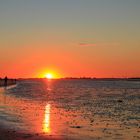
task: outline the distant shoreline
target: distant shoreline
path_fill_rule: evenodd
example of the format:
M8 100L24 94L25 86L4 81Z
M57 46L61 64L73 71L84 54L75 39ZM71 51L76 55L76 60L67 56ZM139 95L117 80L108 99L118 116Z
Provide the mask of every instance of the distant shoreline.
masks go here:
M109 81L118 80L122 80L135 81L140 81L140 80L139 76L138 78L92 78L88 77L76 78L71 78L67 77L69 78L59 78L62 79L81 79L85 80L83 79L87 80L85 79L89 80L87 79L92 80L111 80Z
M52 80L86 80L101 81L140 81L140 77L132 78L97 78L83 77L78 78L72 77L64 77L66 78L51 79ZM14 85L17 83L17 80L19 81L26 80L49 80L46 78L18 78L18 79L8 79L7 84L7 86ZM0 87L4 87L5 86L4 81L4 79L0 79Z
M124 81L140 81L140 77L132 78L97 78L83 77L79 78L71 77L67 77L63 78L55 78L57 79L54 78L50 80L88 80L103 81L121 81L119 80ZM20 78L17 80L37 80L46 79L48 78Z

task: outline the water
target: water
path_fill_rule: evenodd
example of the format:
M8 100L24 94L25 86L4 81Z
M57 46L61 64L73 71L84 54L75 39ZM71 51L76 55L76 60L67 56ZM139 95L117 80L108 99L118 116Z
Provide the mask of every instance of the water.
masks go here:
M101 139L105 140L114 139L125 139L129 140L134 139L139 139L140 137L139 133L140 123L140 81L115 81L81 80L25 80L18 82L17 86L11 86L6 89L0 88L0 123L1 127L3 127L21 132L42 135L53 136L57 136L66 139L78 139L82 140Z

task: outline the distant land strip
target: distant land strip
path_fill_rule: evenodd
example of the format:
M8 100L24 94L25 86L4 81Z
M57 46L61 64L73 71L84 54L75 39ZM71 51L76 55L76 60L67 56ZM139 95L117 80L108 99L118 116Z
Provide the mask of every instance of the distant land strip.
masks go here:
M94 81L99 80L104 81L102 80L107 81L118 81L116 80L120 81L118 80L129 81L140 81L140 77L125 78L99 78L85 77L78 77L80 78L74 77L66 77L62 78L56 78L58 79L53 78L52 80L96 80ZM19 80L37 80L48 79L46 78L20 78L17 80L21 81Z

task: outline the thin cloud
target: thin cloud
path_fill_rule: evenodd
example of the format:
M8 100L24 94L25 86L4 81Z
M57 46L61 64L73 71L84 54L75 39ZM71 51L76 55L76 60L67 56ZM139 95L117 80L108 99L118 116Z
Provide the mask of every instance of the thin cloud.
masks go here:
M86 47L93 47L97 46L97 44L91 43L92 44L88 43L79 43L79 46Z
M109 43L79 43L79 46L84 47L115 47L121 45L119 43L111 42Z

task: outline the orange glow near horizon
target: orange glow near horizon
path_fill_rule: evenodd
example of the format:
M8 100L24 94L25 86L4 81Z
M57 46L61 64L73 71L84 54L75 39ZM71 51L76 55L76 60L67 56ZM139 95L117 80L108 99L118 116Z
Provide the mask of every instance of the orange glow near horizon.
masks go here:
M86 1L82 0L77 0L78 2L72 0L68 2L61 2L57 0L52 1L46 0L42 0L35 2L31 0L31 2L15 1L13 2L1 0L0 3L0 16L1 20L0 29L0 78L4 78L6 76L9 78L46 78L46 73L53 73L53 79L72 77L80 78L78 77L115 78L125 78L140 77L140 32L139 28L140 18L138 18L140 11L140 0L131 0L131 2L124 2L120 1L114 2L109 0L105 1L89 0Z

